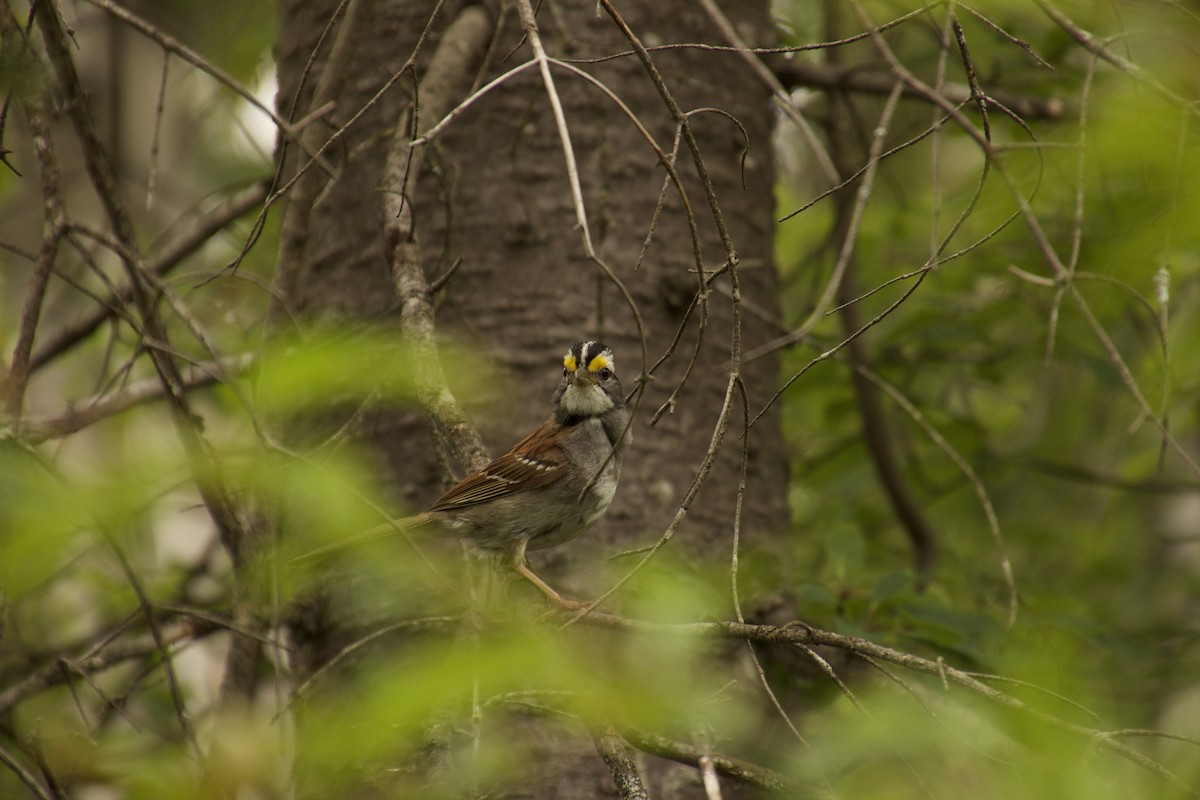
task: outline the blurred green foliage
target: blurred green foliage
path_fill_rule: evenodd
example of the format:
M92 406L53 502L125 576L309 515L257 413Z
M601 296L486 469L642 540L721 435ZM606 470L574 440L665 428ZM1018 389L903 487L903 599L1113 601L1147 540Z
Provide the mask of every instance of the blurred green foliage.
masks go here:
M1200 580L1194 552L1200 533L1197 476L1163 445L1162 435L1145 417L1078 303L1058 287L1021 219L964 257L937 268L903 306L864 337L874 367L906 396L980 475L998 514L1022 599L1016 627L1006 631L1000 558L969 480L900 407L884 400L906 476L940 538L942 562L933 585L922 593L902 565L910 558L906 541L871 468L845 366L820 364L792 391L801 396L783 406L796 483L791 493L804 618L838 630L865 630L915 651L941 654L948 662L1030 681L1093 708L1108 723L1142 728L1195 717L1195 676L1200 674L1200 644L1194 631ZM1197 452L1196 302L1200 284L1197 194L1200 172L1193 110L1164 99L1148 84L1119 76L1070 43L1053 22L1017 3L971 4L1055 64L1053 71L1031 67L1029 56L959 6L959 16L983 90L1026 91L1067 101L1063 120L1035 125L1036 138L995 111L990 116L994 141L1042 145L1003 155L1052 247L1077 275L1076 286L1149 402L1194 459ZM1156 778L1075 752L1080 742L1055 731L1024 726L1016 738L1040 757L960 740L953 729L880 733L915 749L900 760L909 777L962 774L964 788L989 796L1099 796L1163 791ZM936 202L941 236L974 193L983 162L977 149L945 127L936 187L932 184L928 141L883 163L857 245L856 276L860 293L922 266L930 255L930 223ZM1197 59L1181 30L1196 31L1194 15L1170 4L1059 4L1078 23L1091 31L1129 31L1108 44L1174 90L1194 94ZM792 297L812 297L833 259L812 244L828 235L829 217L808 212L781 224L776 251ZM994 173L947 253L985 237L1018 208L1011 194ZM856 769L844 796L922 794L917 783L898 789L883 762L878 769ZM935 33L929 26L904 26L887 37L910 68ZM1195 780L1197 751L1144 741L1136 746ZM888 141L907 139L931 123L927 107L902 104ZM787 354L786 375L844 336L832 318L818 327L815 347ZM839 731L855 761L885 750L861 721ZM779 191L781 212L798 208L815 192L800 170ZM799 43L825 37L801 4L783 4ZM906 280L860 302L864 321L894 301L911 284ZM901 15L908 4L865 3L876 23ZM882 103L857 102L861 130L871 131ZM880 717L903 701L874 696L863 705ZM1078 261L1070 261L1077 214L1080 221ZM1097 70L1084 106L1081 92L1091 68ZM800 304L790 321L803 320L809 308ZM1200 731L1187 723L1176 732L1194 736ZM912 706L896 718L913 722ZM1042 281L1028 282L1010 266ZM932 768L932 753L948 759Z
M172 35L243 83L252 83L269 56L278 29L277 8L272 2L240 2L236 0L151 0L143 3L130 3L131 7L168 33Z

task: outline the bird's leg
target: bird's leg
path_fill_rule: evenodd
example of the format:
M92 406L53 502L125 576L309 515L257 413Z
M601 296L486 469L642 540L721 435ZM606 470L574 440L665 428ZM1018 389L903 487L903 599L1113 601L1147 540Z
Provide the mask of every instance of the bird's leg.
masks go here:
M561 608L571 610L580 610L589 604L570 600L564 598L528 567L525 558L525 552L528 540L522 537L511 544L505 552L505 557L512 565L514 570L536 587L554 604Z
M587 607L588 603L570 600L564 598L545 582L524 563L514 565L515 570L541 591L550 601L561 608L569 610L579 610Z

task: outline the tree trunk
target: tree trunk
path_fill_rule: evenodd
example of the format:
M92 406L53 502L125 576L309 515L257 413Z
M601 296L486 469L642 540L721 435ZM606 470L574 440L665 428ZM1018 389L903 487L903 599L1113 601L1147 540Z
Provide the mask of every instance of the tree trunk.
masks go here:
M576 221L559 135L541 77L533 67L480 98L436 138L412 201L427 276L432 280L463 259L438 298L438 333L466 344L475 358L494 366L502 381L467 410L495 456L546 417L562 354L576 340L601 339L614 348L625 389L632 389L642 368L638 329L623 294L587 257ZM574 543L530 555L533 567L571 597L594 597L612 585L608 555L655 542L671 522L710 445L729 379L732 317L728 278L720 278L708 296L708 317L698 358L673 409L652 427L647 423L683 378L697 338L699 313L693 313L675 353L655 374L640 403L618 494L605 519ZM667 350L698 287L692 240L677 191L667 188L662 214L654 217L665 173L654 152L619 108L597 88L562 69L553 69L579 164L581 185L597 253L627 286L644 324L649 366ZM325 156L335 169L303 201L308 223L279 266L281 299L297 321L384 322L397 313L382 237L380 180L390 135L410 103L414 80L405 76L380 98ZM683 111L714 107L733 116L706 112L689 117L739 259L743 353L777 334L777 279L772 260L773 179L769 93L735 53L672 48L651 55ZM349 11L353 46L318 143L358 112L413 53L434 3L376 0ZM718 459L668 550L693 567L728 564L742 451L740 398ZM427 506L447 483L422 413L378 412L367 435L401 515ZM787 461L776 415L770 412L756 424L749 441L748 494L742 525L745 546L767 547L785 530ZM546 48L554 57L586 59L632 50L617 26L592 3L548 3L537 17ZM541 745L555 752L531 762L527 797L590 797L614 790L607 770L588 742L562 742L543 735ZM334 0L281 0L279 112L287 115L307 61L337 4ZM581 66L621 98L668 153L677 130L671 116L642 63L631 55ZM645 43L727 41L696 3L623 3L629 26ZM497 39L476 60L480 86L530 57L517 15L512 8L494 18ZM681 145L677 161L699 229L705 270L720 269L726 256L688 149ZM772 30L766 1L724 3L734 25L751 46L771 44ZM299 663L315 667L334 647L333 615L303 620ZM754 415L776 388L777 361L769 355L741 365ZM335 45L324 46L301 92L297 119L311 109ZM458 9L452 2L435 19L417 57L417 78ZM654 238L638 268L639 254L652 225ZM680 796L704 796L697 779ZM426 132L437 120L419 117L416 129ZM636 580L614 603L640 588ZM673 796L659 785L651 796ZM461 477L465 464L447 465Z

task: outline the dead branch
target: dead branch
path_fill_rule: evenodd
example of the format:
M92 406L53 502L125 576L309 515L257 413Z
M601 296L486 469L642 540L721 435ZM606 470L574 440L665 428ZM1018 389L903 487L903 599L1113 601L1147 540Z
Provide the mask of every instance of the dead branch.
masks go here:
M189 222L181 231L170 238L146 261L145 269L148 274L159 278L164 277L197 252L211 239L262 202L266 195L266 182L259 181L224 202L201 218ZM128 283L106 298L99 299L95 308L78 320L50 334L32 356L31 370L36 371L83 341L115 314L113 310L131 303L133 291Z
M1196 791L1158 762L1115 740L1110 732L1070 722L1034 707L1018 698L987 685L973 674L947 665L942 659L932 660L874 643L865 639L815 628L799 622L781 626L761 625L722 621L675 624L639 621L602 612L595 612L582 619L583 623L650 636L679 636L715 639L733 639L757 643L806 647L825 646L842 649L864 658L890 662L910 670L936 676L948 684L954 684L997 705L1026 715L1040 722L1103 747L1158 775L1174 785L1190 792ZM572 612L557 612L561 618Z
M162 651L162 647L171 647L202 638L221 627L209 621L193 618L161 628L161 643L151 634L113 643L76 658L58 658L33 672L19 682L0 691L0 714L6 713L19 703L50 688L70 682L80 675L94 675L128 662L148 658Z
M31 444L70 435L116 415L145 404L166 399L166 391L158 379L151 378L132 383L116 393L101 394L83 401L63 412L56 415L29 419L22 424L22 434ZM253 360L250 354L225 358L221 364L199 364L186 367L181 371L182 389L189 391L218 383L224 375L241 373L249 368Z
M25 102L26 115L39 164L44 212L42 241L21 313L17 339L7 379L0 381L0 386L3 390L5 415L19 426L27 384L31 373L31 354L50 275L56 260L61 242L66 230L67 222L61 191L61 174L51 138L49 121L44 103L40 97L34 96ZM8 13L0 13L0 19L12 20Z
M881 96L889 94L895 83L894 78L887 72L866 71L858 66L840 68L836 66L777 56L768 63L775 75L787 86L813 88ZM986 98L1001 103L1026 119L1059 120L1068 111L1067 104L1058 98L1043 98L996 89L987 93ZM960 105L972 99L971 88L966 84L948 83L941 87L941 95L951 104ZM926 99L911 87L904 87L902 97L906 99Z
M591 734L595 748L609 769L622 800L649 800L649 795L645 787L645 782L637 765L631 757L623 739L610 724L599 724L592 726Z
M476 470L489 460L482 440L447 387L434 342L434 324L429 285L420 258L412 204L412 194L423 163L424 148L414 147L411 129L419 122L418 112L440 120L453 106L457 88L468 85L471 65L483 55L492 34L492 19L480 6L469 6L453 21L434 54L418 89L412 113L405 114L395 128L383 174L383 229L385 249L401 310L401 322L408 342L417 354L419 398L440 439L447 444L459 467Z

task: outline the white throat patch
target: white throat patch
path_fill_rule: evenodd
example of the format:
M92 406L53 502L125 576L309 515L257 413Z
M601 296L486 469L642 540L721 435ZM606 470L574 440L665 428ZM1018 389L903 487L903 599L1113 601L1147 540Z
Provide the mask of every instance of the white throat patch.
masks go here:
M581 387L571 383L566 388L561 399L561 404L563 408L569 415L590 416L600 415L614 407L613 401L603 389L596 385Z

